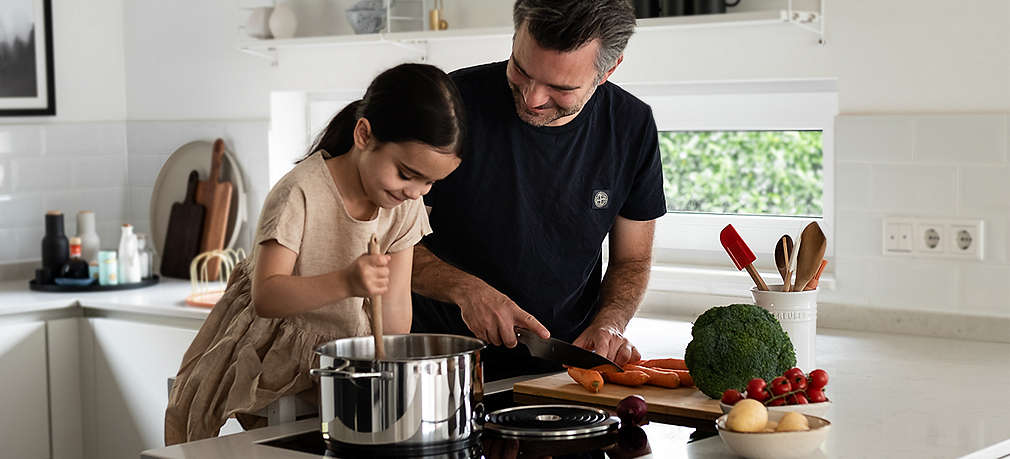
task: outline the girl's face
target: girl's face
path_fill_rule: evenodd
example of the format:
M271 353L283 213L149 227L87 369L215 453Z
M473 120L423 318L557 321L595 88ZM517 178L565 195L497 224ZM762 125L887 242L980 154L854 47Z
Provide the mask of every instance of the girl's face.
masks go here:
M441 152L429 145L419 142L395 142L377 143L370 134L367 120L361 119L355 129L355 140L363 152L358 168L363 188L370 201L383 208L392 208L409 199L417 199L427 193L436 181L443 179L456 169L461 162L460 158L453 154Z

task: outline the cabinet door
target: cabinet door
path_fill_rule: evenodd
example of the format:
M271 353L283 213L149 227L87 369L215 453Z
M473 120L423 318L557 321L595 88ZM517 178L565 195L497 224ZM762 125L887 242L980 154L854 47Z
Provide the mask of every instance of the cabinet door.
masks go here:
M167 406L167 379L176 375L183 355L196 334L196 330L112 319L92 318L88 320L94 339L94 393L93 414L95 442L89 442L89 456L113 459L136 459L143 450L164 447L164 413Z
M81 459L85 457L84 453L82 405L83 385L83 367L81 363L85 354L81 339L80 328L83 319L74 317L47 321L49 382L49 402L52 409L52 418L50 424L52 451L52 459Z
M40 322L0 325L0 446L3 457L20 458L50 458L49 421L49 404L47 396L46 351L46 325Z

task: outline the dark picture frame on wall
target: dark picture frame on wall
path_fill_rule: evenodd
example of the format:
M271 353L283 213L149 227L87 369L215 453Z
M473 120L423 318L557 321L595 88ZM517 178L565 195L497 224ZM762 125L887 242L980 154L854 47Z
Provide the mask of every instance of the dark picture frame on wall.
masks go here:
M51 0L0 0L0 32L0 116L40 116L55 115L55 100Z

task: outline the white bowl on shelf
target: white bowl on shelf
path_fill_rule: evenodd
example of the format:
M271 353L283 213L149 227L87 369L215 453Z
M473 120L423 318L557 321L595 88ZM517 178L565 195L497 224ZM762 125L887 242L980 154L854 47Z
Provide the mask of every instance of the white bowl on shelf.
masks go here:
M824 402L792 405L768 406L766 407L769 413L774 413L799 412L803 414L819 417L825 417L833 404L829 401ZM728 414L733 405L728 405L720 401L719 404L721 409L724 414Z
M728 415L723 415L716 420L717 433L731 452L744 457L754 459L785 459L805 457L820 457L815 454L826 439L832 423L820 417L805 415L811 430L790 432L759 432L747 433L728 430L725 425ZM768 412L769 421L779 421L787 413L783 412Z

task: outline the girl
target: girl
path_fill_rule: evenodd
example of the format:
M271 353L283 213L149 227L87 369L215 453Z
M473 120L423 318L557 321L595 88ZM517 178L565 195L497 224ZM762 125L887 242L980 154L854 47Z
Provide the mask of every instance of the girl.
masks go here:
M308 371L317 363L314 347L337 338L372 334L362 298L380 294L386 299L382 313L383 334L409 333L411 323L410 278L413 246L430 231L423 202L418 198L428 192L433 183L449 175L461 162L463 107L458 91L447 75L435 66L406 63L383 72L370 84L363 99L342 108L316 140L308 155L275 185L265 200L251 256L235 268L224 295L213 309L185 355L169 399L165 425L166 445L216 436L226 419L234 414L246 429L265 425L265 419L253 415L283 396L315 390ZM371 234L377 234L383 255L366 255Z

